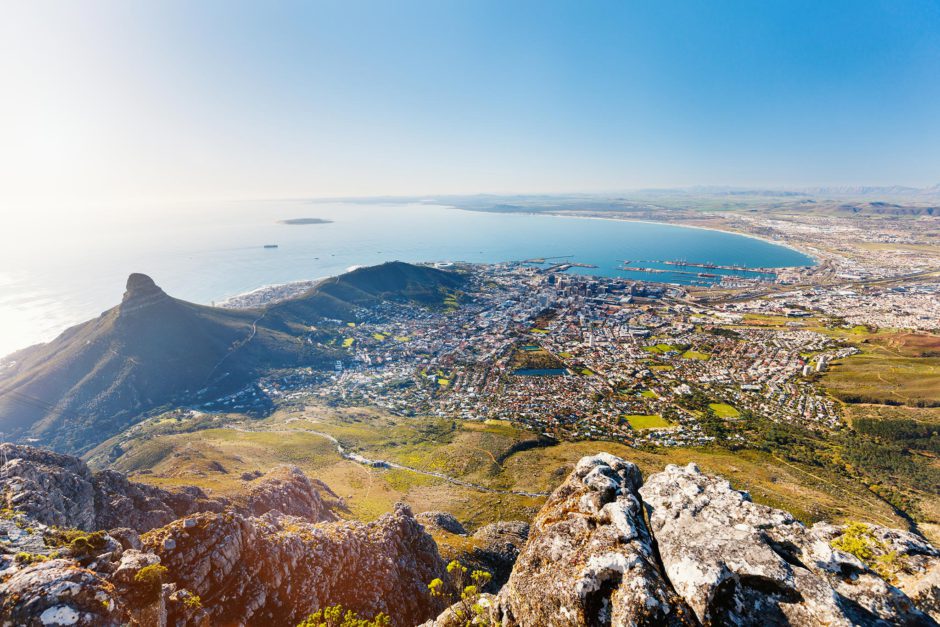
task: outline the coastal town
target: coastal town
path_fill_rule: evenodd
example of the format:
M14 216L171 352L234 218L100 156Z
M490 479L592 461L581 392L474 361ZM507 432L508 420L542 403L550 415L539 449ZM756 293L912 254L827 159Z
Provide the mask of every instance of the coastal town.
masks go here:
M398 415L428 415L465 420L506 420L555 439L608 439L634 445L670 446L707 444L715 438L715 421L728 424L755 416L814 429L841 429L845 424L841 406L820 383L829 368L860 352L845 336L864 330L890 329L924 333L940 329L940 261L931 245L935 224L914 219L865 230L863 218L850 221L815 215L791 218L722 213L723 228L794 247L812 257L813 263L802 267L748 269L679 260L624 261L625 276L593 276L592 269L567 259L543 258L493 264L443 263L434 265L465 275L465 289L441 295L438 307L391 301L359 312L355 320L332 320L319 325L308 341L323 341L324 334L339 353L331 372L308 370L276 374L227 398L214 400L207 408L262 412L272 403L312 395L330 404L378 406ZM310 284L290 284L259 290L227 306L254 306L291 297ZM687 276L683 284L665 282L678 274Z

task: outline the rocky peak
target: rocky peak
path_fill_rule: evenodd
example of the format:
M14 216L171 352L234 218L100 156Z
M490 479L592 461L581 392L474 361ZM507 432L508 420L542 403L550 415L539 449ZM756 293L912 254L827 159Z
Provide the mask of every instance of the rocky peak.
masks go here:
M656 539L665 576L702 623L738 625L779 624L873 625L885 624L918 625L933 624L902 591L890 584L855 557L834 549L823 534L802 524L786 512L751 502L748 494L734 490L726 480L703 474L694 463L684 467L669 465L663 472L652 475L639 491L649 511L650 527Z
M169 298L165 292L155 284L152 278L144 274L138 273L131 273L128 278L120 309L121 313L128 313L154 304L160 302Z
M570 476L549 498L532 523L527 541L519 555L508 582L501 592L494 609L500 623L507 627L534 625L576 626L584 625L690 625L696 622L691 610L675 593L660 571L652 538L644 520L642 506L637 491L642 482L639 468L613 455L602 454L581 459Z
M940 613L940 553L917 534L870 525L865 527L880 551L890 556L895 569L888 581L859 559L836 548L836 541L848 528L820 523L809 529L786 512L753 503L746 493L734 490L726 480L703 474L695 464L669 467L643 481L637 466L604 453L581 459L565 482L553 493L535 518L508 582L496 596L482 599L491 622L507 627L534 625L576 626L693 625L761 626L766 625L935 625ZM452 610L426 624L430 627L458 626Z
M427 534L406 506L400 505L392 512L369 524L347 521L316 524L273 511L261 517L209 513L197 514L145 535L143 544L168 567L175 584L200 596L214 624L295 624L317 609L336 603L368 617L382 612L392 615L394 625L404 627L416 624L441 611L440 603L430 595L426 584L435 578L447 578L444 563L431 536Z

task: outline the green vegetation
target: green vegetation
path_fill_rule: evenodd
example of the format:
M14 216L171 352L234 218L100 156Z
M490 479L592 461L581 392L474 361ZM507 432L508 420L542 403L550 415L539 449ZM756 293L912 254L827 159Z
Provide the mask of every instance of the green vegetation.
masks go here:
M346 447L373 459L385 459L418 469L432 471L496 489L535 492L550 492L565 478L580 457L606 451L636 463L646 475L660 471L668 464L698 463L705 472L726 476L735 488L749 491L756 502L785 509L804 522L860 520L901 528L906 524L880 496L905 494L922 509L928 508L928 482L916 494L901 486L904 473L895 480L880 476L881 465L864 473L859 444L834 445L831 437L795 427L773 425L746 415L732 424L715 417L714 422L728 434L742 434L753 449L697 448L638 449L612 442L553 442L504 421L464 421L426 417L400 417L370 408L338 408L309 403L305 408L279 411L267 419L241 422L241 426L257 431L212 428L200 431L150 436L145 432L121 445L123 452L112 464L119 470L136 472L132 479L167 487L194 484L211 492L238 498L246 484L238 478L242 472L265 471L284 463L296 464L312 478L320 479L345 498L349 510L340 515L369 521L389 511L397 501L405 501L416 511L449 510L470 529L495 521L531 518L545 500L541 498L482 492L409 471L369 468L340 458L330 441L310 431L329 433ZM928 473L930 459L903 453L901 458ZM698 400L714 416L708 405L716 400L704 396ZM859 434L864 442L873 436Z
M482 591L492 578L489 572L481 570L470 570L455 559L448 564L447 571L451 580L449 587L442 579L434 579L427 585L432 596L443 600L451 609L456 623L451 623L462 627L470 627L476 625L486 627L490 624L485 614L485 609L478 601Z
M660 343L655 345L643 347L644 351L656 354L659 354L671 352L680 352L680 347L664 343Z
M355 342L355 338L349 337L351 338L345 338L342 343L342 347L344 348L348 348L352 346Z
M896 552L890 551L888 545L874 535L868 525L858 522L851 522L846 528L842 535L831 543L832 547L855 556L870 568L888 581L894 581L898 569Z
M354 611L344 609L340 604L319 610L302 621L297 627L391 627L391 618L382 612L371 619L362 619Z
M740 417L740 414L738 410L732 406L724 403L711 403L707 406L714 412L717 417L724 419L732 419Z
M14 556L14 560L18 565L23 566L47 561L52 558L42 554L23 552L19 552Z
M151 564L140 569L134 576L134 581L136 592L143 601L148 603L157 600L160 594L164 578L169 570L161 564Z
M681 355L683 359L704 361L710 359L710 355L709 354L692 350L688 350Z
M632 429L637 430L656 428L665 428L673 425L657 414L653 415L624 415L623 419L629 423Z

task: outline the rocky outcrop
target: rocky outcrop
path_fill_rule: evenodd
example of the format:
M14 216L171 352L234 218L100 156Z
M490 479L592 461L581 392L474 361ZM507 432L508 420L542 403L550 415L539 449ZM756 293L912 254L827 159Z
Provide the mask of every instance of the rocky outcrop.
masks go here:
M125 290L120 307L121 314L127 314L145 308L157 303L169 300L169 296L160 288L156 284L151 277L138 273L133 273L128 276Z
M121 474L111 471L94 473L78 458L31 447L6 443L0 445L0 476L0 493L5 499L4 506L46 525L81 529L86 531L116 527L127 527L140 531L167 524L178 517L202 510L221 510L227 501L211 499L198 488L185 488L175 492L129 481Z
M641 475L636 466L611 455L600 454L580 460L572 474L550 497L533 521L528 539L521 552L507 584L500 593L494 611L495 619L507 626L549 625L562 626L599 625L688 625L696 622L688 607L673 591L658 569L654 543L644 520L642 506L636 490L641 486Z
M398 505L393 512L372 523L344 522L314 525L297 518L270 513L260 518L232 514L203 513L189 517L143 536L145 547L160 557L174 583L200 597L214 624L245 623L283 625L294 624L321 606L340 604L367 617L383 612L391 615L395 625L414 625L441 611L438 602L430 596L427 585L433 579L447 577L435 543L405 505Z
M940 552L919 535L906 531L870 524L862 526L861 534L874 562L882 565L896 586L908 596L918 609L928 614L936 621L940 621ZM812 528L813 535L833 544L844 540L847 533L852 534L851 527L817 522ZM858 529L853 532L858 537Z
M86 465L78 458L41 449L4 443L0 447L0 492L5 501L3 507L22 513L31 519L48 525L67 526L88 530L95 528L96 520L95 497L96 492L92 474Z
M651 476L639 491L647 505L664 572L677 592L704 624L729 625L808 624L845 625L922 625L931 622L904 593L884 580L853 556L834 549L823 534L807 528L785 512L753 503L746 494L732 489L728 481L702 474L694 463L684 467L668 466L665 471Z
M249 485L245 499L245 510L252 515L259 516L271 511L275 511L314 522L321 521L332 521L337 519L336 515L332 512L319 493L326 486L320 481L317 488L297 466L281 466L265 474L262 479Z
M452 515L446 512L432 511L418 513L416 518L430 533L443 532L460 535L466 535L467 532L463 525Z
M637 467L621 459L602 454L581 459L569 477L551 496L536 517L507 584L495 597L482 597L486 619L503 626L658 625L936 625L940 553L917 534L870 525L835 526L821 523L808 528L785 512L751 502L748 494L734 490L724 479L704 475L693 463L685 467L669 466L643 483ZM461 623L451 607L426 627L447 627ZM857 546L861 536L866 562L838 548Z
M480 596L476 611L501 627L607 625L936 625L940 595L940 553L917 534L871 525L803 525L785 512L757 504L722 479L705 475L694 465L669 467L643 481L637 466L606 453L581 459L563 484L555 490L531 524L506 522L485 526L470 536L454 517L436 511L416 517L403 505L371 524L337 520L329 505L339 498L292 466L246 480L245 490L229 500L211 499L196 489L171 492L132 482L117 473L92 473L78 459L28 448L5 445L0 484L7 508L0 516L0 625L142 625L192 627L234 624L292 625L323 606L340 604L364 617L386 612L397 627L422 623L436 627L464 626L463 605L445 609L443 598L431 595L427 583L439 577L448 597L455 589L430 531L466 565L509 577L499 593ZM109 532L81 533L46 526L108 527ZM141 534L140 530L181 512L183 517Z
M295 624L318 608L339 603L367 617L384 611L393 617L394 625L413 625L439 613L443 603L430 595L427 584L435 578L448 578L436 544L405 506L371 524L338 521L313 482L295 467L281 467L249 483L244 492L229 499L211 499L195 488L172 492L132 482L116 472L91 473L79 459L30 448L3 445L7 460L0 478L9 510L0 521L0 624L151 625L207 626L217 624ZM75 526L86 531L100 527L113 532L80 533Z
M504 521L490 524L480 528L471 536L475 546L467 557L470 563L476 568L484 570L491 574L492 578L486 589L494 592L500 590L507 581L520 552L528 537L529 531L529 524L521 521Z
M260 515L271 510L300 517L312 522L334 520L335 516L321 496L318 488L296 467L279 467L248 484L243 495L233 498L211 498L198 488L190 486L171 491L128 480L124 475L110 470L94 473L78 458L27 446L0 443L0 494L5 500L4 507L20 512L31 520L48 525L86 530L128 528L140 532L166 525L184 516L203 511L219 512L229 509L248 515Z
M118 604L114 586L93 571L79 567L72 560L57 559L47 561L16 571L0 584L0 621L5 625L29 626L70 625L82 627L118 627L126 623L128 616Z

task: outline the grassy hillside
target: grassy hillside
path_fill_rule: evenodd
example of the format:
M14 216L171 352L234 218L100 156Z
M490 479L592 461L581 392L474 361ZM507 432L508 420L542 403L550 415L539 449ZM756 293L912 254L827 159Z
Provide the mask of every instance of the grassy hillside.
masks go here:
M326 318L352 318L362 311L388 300L410 301L441 306L444 292L458 289L465 282L464 276L427 267L393 262L326 280L301 296L261 310L230 310L197 305L169 297L144 275L131 275L121 304L107 311L98 318L69 329L53 341L18 352L7 359L8 366L0 370L0 438L10 440L29 438L62 451L80 452L125 429L156 408L206 400L240 389L271 369L332 365L336 350L307 337L311 324Z
M156 435L146 428L134 439L121 443L123 454L114 461L115 468L132 473L139 480L166 486L193 483L223 494L239 489L241 473L266 469L278 463L293 463L330 485L349 505L347 516L369 520L385 512L399 499L409 503L416 511L447 510L473 528L496 520L529 519L545 499L480 491L407 470L372 468L341 459L329 440L312 432L326 433L366 457L397 462L419 470L440 473L489 488L508 491L545 492L554 489L582 456L606 450L637 463L646 475L663 469L666 464L696 462L706 471L727 477L736 488L748 490L755 501L789 510L806 522L821 520L863 520L902 527L906 524L888 505L857 482L838 473L758 451L729 451L721 449L677 449L639 450L608 442L566 442L547 445L528 432L499 421L467 422L425 418L401 418L368 408L335 409L313 404L294 411L281 411L264 420L234 422L231 416L218 422L232 426L194 432Z

